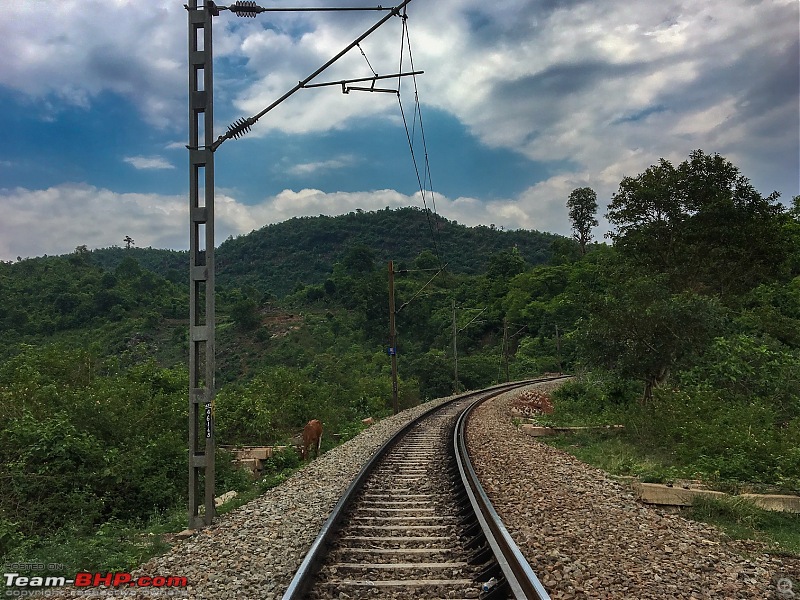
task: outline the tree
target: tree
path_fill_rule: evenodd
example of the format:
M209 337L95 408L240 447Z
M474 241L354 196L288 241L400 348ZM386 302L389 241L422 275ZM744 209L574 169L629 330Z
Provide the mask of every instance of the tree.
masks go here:
M138 261L131 256L127 256L119 263L114 272L118 278L130 281L137 279L142 276L142 269Z
M571 263L580 259L582 255L580 245L573 239L562 237L558 237L552 242L551 247L552 256L551 260L551 264L556 265Z
M661 273L668 276L672 291L693 290L700 293L727 295L744 293L761 283L772 281L788 269L792 246L787 213L777 201L777 191L763 198L736 167L718 154L708 155L698 149L676 168L664 158L637 177L624 177L609 206L607 218L616 229L609 234L618 250L647 273Z
M598 207L596 193L589 187L582 187L572 191L567 201L567 206L569 210L569 217L572 223L573 232L573 236L580 246L581 255L586 255L586 246L592 240L591 232L592 228L597 226L598 222L595 216Z
M724 311L715 299L689 292L671 295L663 276L638 276L623 267L610 275L614 283L601 293L587 293L585 299L589 315L582 324L577 335L580 356L589 366L609 369L625 377L641 381L645 385L641 402L646 403L651 399L653 389L666 380L672 370L691 362L692 358L702 353L714 337L721 332L724 319Z
M87 265L89 260L90 252L88 249L87 245L80 245L75 248L73 253L69 256L69 260L72 265L76 266Z
M516 246L508 250L505 250L492 254L489 258L487 270L487 277L490 279L509 279L525 271L526 262Z
M239 296L232 304L230 310L230 315L237 327L244 331L248 331L256 328L260 324L261 320L258 304L252 298Z
M369 247L363 244L357 244L347 250L342 262L349 273L354 274L362 274L369 273L375 270L375 252Z
M430 249L424 249L414 260L414 267L417 269L433 269L440 266L440 262L436 255Z

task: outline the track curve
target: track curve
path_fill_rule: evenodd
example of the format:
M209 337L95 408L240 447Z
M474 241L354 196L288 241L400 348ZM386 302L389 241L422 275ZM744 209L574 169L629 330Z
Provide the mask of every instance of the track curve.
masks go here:
M413 421L379 449L341 498L323 527L284 595L282 600L345 598L515 598L544 599L549 597L505 529L484 492L466 453L464 428L468 412L483 401L515 388L550 379L542 379L503 385L460 396Z

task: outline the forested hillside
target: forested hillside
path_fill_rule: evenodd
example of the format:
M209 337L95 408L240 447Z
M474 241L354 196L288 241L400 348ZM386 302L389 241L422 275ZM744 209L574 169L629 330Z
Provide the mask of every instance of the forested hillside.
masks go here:
M408 264L426 249L438 254L453 273L477 274L485 271L488 259L494 253L516 246L524 259L531 265L543 264L550 258L552 242L558 237L550 234L524 230L503 231L493 226L468 227L416 208L388 209L371 212L359 211L336 217L303 217L268 226L244 236L228 240L220 246L218 257L220 282L224 284L251 285L281 297L290 292L299 284L316 284L325 280L333 264L344 261L349 253L358 248L369 248L374 261L386 265L390 259L401 265Z
M504 231L493 226L468 227L416 208L408 208L365 212L360 210L344 215L294 218L284 222L266 226L249 234L226 240L217 250L218 283L223 286L236 287L251 286L266 294L282 297L303 285L322 283L328 276L334 263L343 262L360 250L368 249L371 260L386 265L390 259L400 265L409 264L426 248L448 265L448 269L453 273L477 274L484 272L490 255L515 246L529 265L544 264L551 258L553 241L561 238L553 234L524 230ZM113 270L126 257L135 257L142 267L174 281L181 277L187 260L185 252L135 248L118 248L100 249L92 252L93 264Z
M532 232L463 227L438 217L437 258L425 212L411 209L290 220L226 242L219 249L216 424L219 444L285 443L311 417L325 421L328 445L358 433L363 418L388 415L391 387L388 341L387 260L395 260L399 383L402 407L454 391L454 328L461 390L558 370L581 374L556 399L556 421L575 424L622 423L628 427L616 442L639 452L622 471L655 481L690 476L728 485L756 484L800 492L800 197L787 205L757 192L730 161L697 151L677 167L663 160L638 176L625 178L608 206L613 246ZM145 554L137 531L185 510L188 296L180 253L135 248L94 251L79 246L73 254L0 264L0 554L11 560L61 561L71 569L127 569ZM247 490L251 485L219 455L219 488ZM274 464L275 474L298 459L286 456ZM450 266L437 275L440 259Z

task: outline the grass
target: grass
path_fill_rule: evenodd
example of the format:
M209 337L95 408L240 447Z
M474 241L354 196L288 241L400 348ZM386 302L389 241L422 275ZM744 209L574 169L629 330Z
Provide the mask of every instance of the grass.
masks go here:
M626 439L624 433L610 434L606 432L583 432L581 433L540 439L575 456L581 460L614 475L635 477L645 482L670 483L679 478L694 478L698 475L687 467L680 468L671 463L668 453L659 454L644 450ZM800 557L800 514L782 513L763 510L743 498L731 496L719 499L698 499L693 506L682 511L687 518L715 525L733 539L762 541L769 544L771 553ZM731 489L725 482L717 482L719 487Z
M698 498L691 507L684 510L685 516L692 519L716 525L730 537L734 539L756 540L769 543L773 548L772 552L800 557L800 514L783 513L763 510L743 498L733 496L724 498Z
M107 522L91 534L65 529L45 539L29 539L0 560L0 564L43 565L44 569L15 568L14 572L30 577L41 576L60 576L71 577L81 571L129 571L153 557L165 553L169 548L163 534L178 531L185 528L185 513L176 508L168 514L153 518L145 525L126 524L116 521Z
M629 441L622 432L613 433L601 431L597 432L583 432L559 436L540 438L546 443L566 451L587 463L602 469L612 475L625 476L634 476L645 482L660 483L670 483L679 478L689 478L693 476L690 470L669 465L669 456L660 456L651 452L646 452Z

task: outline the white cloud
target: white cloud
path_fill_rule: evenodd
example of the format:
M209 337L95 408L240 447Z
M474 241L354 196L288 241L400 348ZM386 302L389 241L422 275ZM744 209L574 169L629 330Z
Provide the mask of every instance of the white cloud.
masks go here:
M69 253L80 245L96 248L122 244L125 236L134 238L138 247L184 249L188 248L188 198L153 194L122 194L91 186L67 184L42 190L0 189L0 203L4 208L4 217L0 222L0 260L13 260L18 257ZM285 190L254 205L245 204L228 194L218 193L215 205L215 237L218 244L230 236L246 234L267 224L279 222L298 216L339 215L360 209L369 211L408 206L424 207L420 195L406 195L393 190L327 193L319 190L305 189L299 191ZM443 196L434 197L437 212L446 218L470 226L492 223L507 229L534 229L557 232L563 228L565 208L559 198L567 196L576 183L561 177L533 187L516 198L485 203L474 198L449 199Z
M327 171L339 169L351 166L356 162L356 157L349 155L344 155L337 158L324 161L296 164L285 170L290 174L295 175L308 175L323 171Z
M427 71L419 79L421 102L452 113L486 145L515 150L537 161L568 160L597 187L642 171L663 156L682 161L695 148L741 158L737 165L761 187L771 185L760 173L784 173L774 187L797 186L798 121L797 40L798 4L791 0L755 3L745 0L716 0L700 3L683 0L635 4L622 0L599 3L508 0L488 4L477 0L444 0L434 3L411 3L409 24L416 67ZM230 52L246 58L250 79L231 100L242 115L254 115L359 34L369 19L341 21L316 15L303 21L311 31L298 38L287 33L298 21L275 22L277 31L253 28L228 31L240 43ZM397 116L396 101L373 94L343 96L332 89L302 90L258 124L251 135L267 135L272 129L299 134L345 127L352 120L367 115ZM361 44L379 73L395 72L398 62L399 24L391 22ZM356 48L320 79L336 79L370 73ZM753 110L751 103L767 104L774 118L786 124L779 140L763 131L765 111ZM772 145L768 156L757 146ZM411 99L409 80L402 84Z
M140 247L179 248L183 243L181 231L188 230L188 200L181 197L150 194L121 194L87 185L65 185L41 190L31 190L20 188L12 190L0 190L0 203L4 208L4 218L0 224L0 259L11 260L17 257L67 253L84 244L91 248L121 245L126 234L132 236Z
M427 71L418 80L422 104L451 113L486 145L514 150L536 161L566 160L573 172L538 184L517 197L488 204L453 200L447 208L472 207L466 216L530 223L532 227L563 231L568 223L555 209L569 193L572 180L594 187L603 203L625 175L636 175L662 157L680 162L695 148L726 155L765 193L776 187L789 196L798 192L798 115L797 26L800 8L796 0L707 0L666 0L662 2L531 0L443 0L410 3L408 20L415 67ZM186 13L180 3L170 0L137 3L130 1L64 0L52 3L18 2L9 4L0 23L0 84L39 100L40 117L46 119L66 103L90 108L95 97L109 90L133 100L149 123L159 127L186 126ZM377 14L276 14L241 20L224 11L215 22L215 110L219 133L236 117L254 115L307 76L378 19ZM292 133L325 132L370 116L397 118L397 101L391 94L343 93L334 88L303 90L262 119L249 135L255 138L276 130ZM395 72L399 65L401 20L394 18L360 45L380 74ZM322 81L370 75L370 70L357 48L319 77ZM298 176L341 167L336 160L295 164L289 170ZM235 203L240 226L258 211ZM294 217L299 209L279 209L279 195L270 213ZM336 194L320 194L307 201L323 206ZM411 81L403 81L404 97L411 99ZM411 67L406 52L404 69Z
M181 3L170 0L150 1L144 4L131 1L81 0L60 0L56 2L6 2L3 7L4 18L0 22L0 53L4 58L0 67L0 84L39 100L42 119L58 111L63 104L89 108L94 98L108 90L131 99L140 109L141 115L149 122L163 128L185 120L186 42L187 17Z
M123 161L131 165L137 169L173 169L176 167L162 157L154 156L149 157L141 156L133 156L131 157L124 157Z

